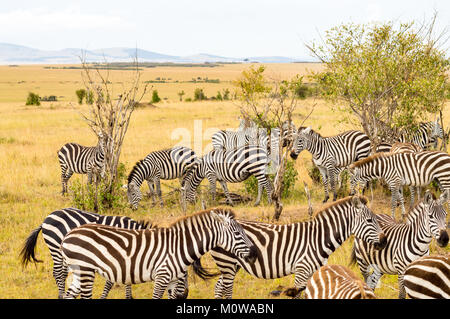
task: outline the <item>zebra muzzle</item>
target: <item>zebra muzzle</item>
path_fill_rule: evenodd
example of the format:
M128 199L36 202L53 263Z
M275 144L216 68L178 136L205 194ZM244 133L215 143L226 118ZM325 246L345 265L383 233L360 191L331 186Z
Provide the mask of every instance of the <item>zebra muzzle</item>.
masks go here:
M258 253L257 254L257 250L255 246L251 246L250 249L249 254L245 257L244 258L245 262L253 264L251 263L254 263L256 261Z
M380 250L384 248L387 244L387 238L385 234L383 233L379 235L379 242L374 244L374 248L378 250Z
M298 154L294 153L296 152L291 152L290 155L291 158L295 160L298 158Z
M446 247L449 241L449 236L446 230L444 229L445 230L441 230L440 233L439 237L436 240L436 241L439 247Z

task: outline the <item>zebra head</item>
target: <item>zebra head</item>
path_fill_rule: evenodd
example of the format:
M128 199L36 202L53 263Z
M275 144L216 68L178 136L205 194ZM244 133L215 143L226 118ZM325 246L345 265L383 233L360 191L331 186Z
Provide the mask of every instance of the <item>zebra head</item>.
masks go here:
M300 127L297 132L293 141L292 145L292 149L290 155L292 159L296 160L298 156L301 152L307 148L307 144L309 140L308 135L312 132L311 127Z
M440 247L444 247L448 245L449 237L447 231L446 219L447 213L443 205L449 200L449 190L447 190L442 193L439 199L435 199L433 194L428 191L426 192L424 200L425 208L428 212L430 231L431 235L435 238L437 243Z
M351 228L351 232L356 237L370 244L374 245L375 249L382 249L386 246L387 242L387 238L383 232L377 220L376 216L366 205L367 199L358 195L354 195L351 200L352 204L352 211L354 217L352 221Z
M130 204L132 209L135 210L139 207L138 206L139 203L142 199L142 194L140 190L140 187L133 182L129 182L127 188L127 193L128 201Z
M253 263L256 259L257 255L257 251L252 241L249 239L241 225L236 220L233 212L225 209L216 209L209 212L218 226L218 246L223 249L233 254L249 263Z
M185 202L187 201L192 203L195 202L196 196L196 191L202 180L204 179L205 175L203 171L205 167L204 158L197 158L194 164L193 164L187 169L181 182L181 193L182 201Z

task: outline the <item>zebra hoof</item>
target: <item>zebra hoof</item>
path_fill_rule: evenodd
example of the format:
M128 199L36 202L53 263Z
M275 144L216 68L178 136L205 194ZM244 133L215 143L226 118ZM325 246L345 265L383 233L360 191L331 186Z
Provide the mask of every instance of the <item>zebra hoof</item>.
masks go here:
M323 203L326 203L328 201L329 197L325 197L325 200L324 198Z

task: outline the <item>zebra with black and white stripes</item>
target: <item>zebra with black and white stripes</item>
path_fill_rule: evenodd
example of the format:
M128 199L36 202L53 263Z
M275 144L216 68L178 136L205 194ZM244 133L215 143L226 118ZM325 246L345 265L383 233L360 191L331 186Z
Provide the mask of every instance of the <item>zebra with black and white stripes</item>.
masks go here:
M399 298L405 298L404 279L404 273L409 264L415 260L421 257L429 254L429 245L434 237L438 245L444 247L448 244L449 238L446 229L446 219L447 213L443 205L448 201L449 193L445 191L438 200L429 192L427 192L423 201L418 204L409 214L406 223L397 223L390 215L380 214L376 215L378 222L387 238L387 244L382 251L377 250L371 245L359 239L355 239L351 257L351 262L357 262L365 280L371 289L375 288L379 280L383 274L398 275L399 291Z
M369 156L371 149L371 145L369 137L361 131L349 131L330 137L323 137L309 127L301 127L298 131L293 143L292 150L290 156L295 160L303 150L309 151L312 155L314 164L317 166L321 174L325 192L324 204L329 199L328 182L333 193L333 202L337 197L337 193L336 186L339 173L346 167L354 162Z
M406 295L414 299L450 299L450 255L434 255L430 256L425 256L418 259L413 262L406 268L403 279Z
M395 215L395 210L398 202L400 203L403 220L405 216L405 211L403 195L400 189L403 185L421 187L429 185L435 178L438 183L441 191L450 190L450 155L444 152L432 151L424 151L416 153L378 153L367 158L354 163L349 167L351 187L352 194L354 193L356 185L360 183L365 184L373 179L383 179L392 193L391 206L393 218Z
M154 204L155 204L155 192L154 185L162 208L163 204L160 180L169 180L177 178L182 178L186 172L198 159L195 153L192 149L181 146L152 152L135 164L128 177L127 192L128 200L133 210L137 209L138 205L142 198L140 187L144 181L147 181Z
M305 291L305 299L376 299L376 297L372 290L359 278L351 270L344 266L340 265L325 265L317 270L308 281Z
M214 247L220 247L226 251L250 263L255 259L255 253L254 246L243 230L240 224L236 221L234 212L228 209L217 208L200 212L180 219L168 227L142 230L131 230L115 228L107 226L90 224L79 227L67 234L61 245L64 261L73 273L72 283L65 294L65 298L75 298L79 295L83 298L91 298L95 273L99 274L111 282L128 285L154 281L153 298L161 298L167 288L171 289L175 287L181 282L185 282L187 268L204 254Z
M256 261L251 264L219 248L213 249L210 253L221 272L221 276L215 286L215 298L231 298L234 279L239 269L242 268L250 274L258 278L273 279L295 274L295 287L289 295L296 295L305 288L308 280L317 269L326 264L329 257L346 239L353 235L382 248L386 243L385 237L375 218L375 214L366 206L367 199L358 195L351 197L347 197L331 204L318 213L312 221L280 225L251 221L239 220L247 235L255 245L257 253Z
M206 177L210 184L210 191L213 200L215 200L216 190L216 182L218 181L222 187L226 196L228 203L232 205L233 203L228 190L227 182L235 183L244 181L253 174L258 182L258 193L255 205L259 205L261 198L263 189L266 189L269 203L271 202L272 186L271 182L267 176L266 171L268 162L267 153L263 147L247 145L239 148L226 151L220 150L213 150L202 157L191 168L186 174L182 182L182 195L183 199L194 203L196 196L196 191L202 180Z
M63 196L67 191L67 185L68 181L73 174L74 173L83 174L87 174L88 178L88 184L92 183L93 177L96 178L99 174L102 179L105 174L105 150L106 146L105 141L106 137L100 131L98 134L98 145L91 147L84 146L76 143L68 143L61 147L61 148L57 153L61 170L62 192Z
M68 273L67 266L63 262L60 247L62 240L69 231L84 224L98 224L105 225L127 229L145 229L153 227L147 222L139 222L124 216L107 216L80 210L75 208L64 208L66 209L57 210L48 215L40 226L31 232L25 243L21 253L21 259L24 266L31 262L42 262L35 257L35 250L38 236L41 231L45 242L50 251L53 262L53 276L56 282L58 289L58 295L61 299L65 292L65 283ZM101 297L102 299L106 298L113 284L107 281ZM126 286L126 299L132 298L131 290L131 286Z
M411 143L416 145L423 150L430 150L437 147L438 138L443 139L444 135L443 129L439 123L439 117L436 121L424 122L419 123L417 130L404 130L400 131L399 137L397 138L397 142L402 143ZM376 152L390 152L393 144L386 142L382 142L376 147Z

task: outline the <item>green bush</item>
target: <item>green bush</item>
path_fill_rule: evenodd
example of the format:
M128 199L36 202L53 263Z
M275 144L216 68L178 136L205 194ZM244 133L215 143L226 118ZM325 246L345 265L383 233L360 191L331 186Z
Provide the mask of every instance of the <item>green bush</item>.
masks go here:
M97 190L97 208L95 204L96 187L95 183L90 184L84 183L79 180L74 180L70 188L72 197L72 205L79 209L94 212L103 212L109 209L121 209L126 207L126 195L124 198L121 187L125 182L127 177L125 165L123 163L119 163L117 174L117 182L112 186L112 190L110 193L107 186L103 180L98 183Z
M153 90L151 103L157 103L161 101L161 99L158 94L158 91L157 90Z
M80 90L76 90L76 92L75 92L77 96L78 102L81 105L82 104L84 99L85 99L87 95L87 91L84 89L78 89Z
M296 180L297 180L298 173L294 165L294 161L288 160L286 166L283 183L281 197L284 198L288 198L293 192ZM244 186L247 193L252 196L256 197L258 193L258 184L257 180L254 176L250 176L247 180L244 181ZM268 176L272 183L274 182L275 174L269 174ZM267 193L264 191L263 195Z
M26 105L35 105L39 106L40 104L40 99L39 95L31 92L29 92L26 102Z
M194 101L198 101L207 100L207 98L202 88L196 88L194 92Z

